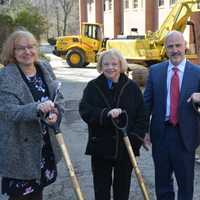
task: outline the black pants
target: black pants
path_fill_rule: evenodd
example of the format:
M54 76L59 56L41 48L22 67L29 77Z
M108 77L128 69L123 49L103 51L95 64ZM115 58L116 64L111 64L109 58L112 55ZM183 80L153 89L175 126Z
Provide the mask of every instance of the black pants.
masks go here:
M43 198L42 191L40 192L35 193L28 195L27 195L23 197L15 197L11 196L8 200L42 200Z
M110 200L111 198L111 186L113 186L113 199L116 200L128 200L131 180L131 176L132 168L131 163L129 159L127 151L125 155L124 155L122 160L116 161L107 160L102 158L92 157L91 162L92 166L93 178L95 196L95 200Z

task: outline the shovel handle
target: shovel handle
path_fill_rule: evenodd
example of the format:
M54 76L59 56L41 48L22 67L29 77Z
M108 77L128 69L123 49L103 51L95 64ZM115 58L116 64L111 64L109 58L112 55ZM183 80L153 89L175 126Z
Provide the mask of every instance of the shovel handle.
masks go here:
M143 177L142 177L141 173L137 164L136 158L133 152L132 147L130 143L130 141L128 137L128 136L124 137L123 138L124 142L128 152L130 159L131 162L136 175L137 179L143 195L144 199L145 200L150 200L148 194L144 181Z
M119 115L124 115L125 117L125 121L123 125L124 126L119 126L119 124L115 121L117 120L111 117L112 122L116 129L121 130L124 132L126 129L128 125L128 115L126 111L127 110L122 110L121 114Z
M78 180L76 176L74 168L71 161L67 147L64 141L64 138L62 133L57 133L56 136L56 138L58 142L62 152L65 163L69 171L70 178L72 183L75 194L76 194L77 200L84 200L83 194L82 194Z

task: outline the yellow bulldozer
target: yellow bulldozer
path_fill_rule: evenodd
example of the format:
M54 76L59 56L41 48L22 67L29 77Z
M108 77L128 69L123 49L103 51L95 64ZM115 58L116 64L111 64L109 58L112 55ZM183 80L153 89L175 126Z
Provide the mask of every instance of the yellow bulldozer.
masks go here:
M101 24L93 23L82 23L81 26L81 31L80 35L68 36L58 37L56 40L55 48L54 50L54 54L60 56L65 57L66 60L70 67L83 67L87 65L96 61L97 53L101 50L102 46L105 46L103 36L103 27Z
M81 27L81 31L80 35L74 36L66 36L57 38L54 54L61 56L64 56L68 64L72 67L82 67L92 62L95 62L97 57L98 53L106 49L115 48L119 50L128 61L129 63L133 63L141 65L146 67L154 63L159 62L166 59L164 44L164 39L168 32L172 30L177 30L183 32L186 28L186 24L192 25L193 34L195 33L194 28L194 24L190 21L188 21L192 14L200 11L200 0L178 0L174 5L158 31L154 32L147 32L144 37L139 36L138 38L129 37L121 39L109 39L103 38L103 28L101 24L89 23L83 23ZM187 54L187 58L194 60L198 58L197 53L196 39L194 42L193 49L188 49Z

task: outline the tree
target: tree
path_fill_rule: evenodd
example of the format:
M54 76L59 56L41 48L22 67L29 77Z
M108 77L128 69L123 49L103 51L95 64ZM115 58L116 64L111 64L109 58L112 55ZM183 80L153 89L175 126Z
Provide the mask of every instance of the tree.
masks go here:
M18 12L24 9L28 9L32 7L33 7L31 2L33 1L30 0L9 0L8 8L7 10L10 15L15 17Z
M18 26L22 26L24 27L36 36L36 38L40 40L40 36L46 32L47 28L47 23L45 17L44 17L38 12L36 8L31 8L31 10L27 9L21 10L17 15L15 19L15 25Z
M31 25L26 20L28 14L33 16L33 12L37 11L37 14L42 17L42 21L45 21L41 27L43 30L38 32L43 34L40 37L46 38L45 39L58 36L69 34L77 34L79 31L79 25L78 18L79 20L78 11L78 0L23 0L3 0L8 2L4 6L0 6L0 12L11 16L18 26L25 26L27 30L33 31L33 28L30 28ZM20 17L17 15L21 15L23 14L24 18ZM30 13L22 13L26 10ZM32 23L30 23L34 26L37 26Z
M0 5L3 5L6 1L7 0L0 0Z
M63 21L63 35L66 35L67 25L68 16L70 15L73 5L73 2L75 1L67 0L58 0L60 4L64 14Z
M0 31L0 51L2 47L2 45L4 42L7 36L8 35L13 31L14 27L14 23L12 17L6 14L0 14L0 22L1 26Z

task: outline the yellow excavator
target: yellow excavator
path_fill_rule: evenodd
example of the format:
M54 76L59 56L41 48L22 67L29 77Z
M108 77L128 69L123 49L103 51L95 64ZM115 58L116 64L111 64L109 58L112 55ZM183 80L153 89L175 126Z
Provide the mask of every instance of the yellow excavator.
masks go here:
M166 57L164 46L164 39L168 32L172 30L176 30L184 32L187 24L192 25L193 29L195 28L192 23L187 21L192 15L194 13L200 11L200 0L178 0L174 5L167 17L157 32L147 32L145 36L141 38L142 37L132 39L131 37L124 39L109 39L103 38L103 28L101 24L89 23L83 23L81 27L81 31L80 35L74 36L70 36L58 37L56 41L55 49L54 54L65 57L68 64L72 67L78 67L85 66L90 63L96 61L97 54L103 50L107 49L114 48L118 49L128 61L130 63L135 63L144 66L164 60ZM190 59L197 59L197 49L196 47L192 50L188 50L187 53ZM195 33L194 29L193 32Z

